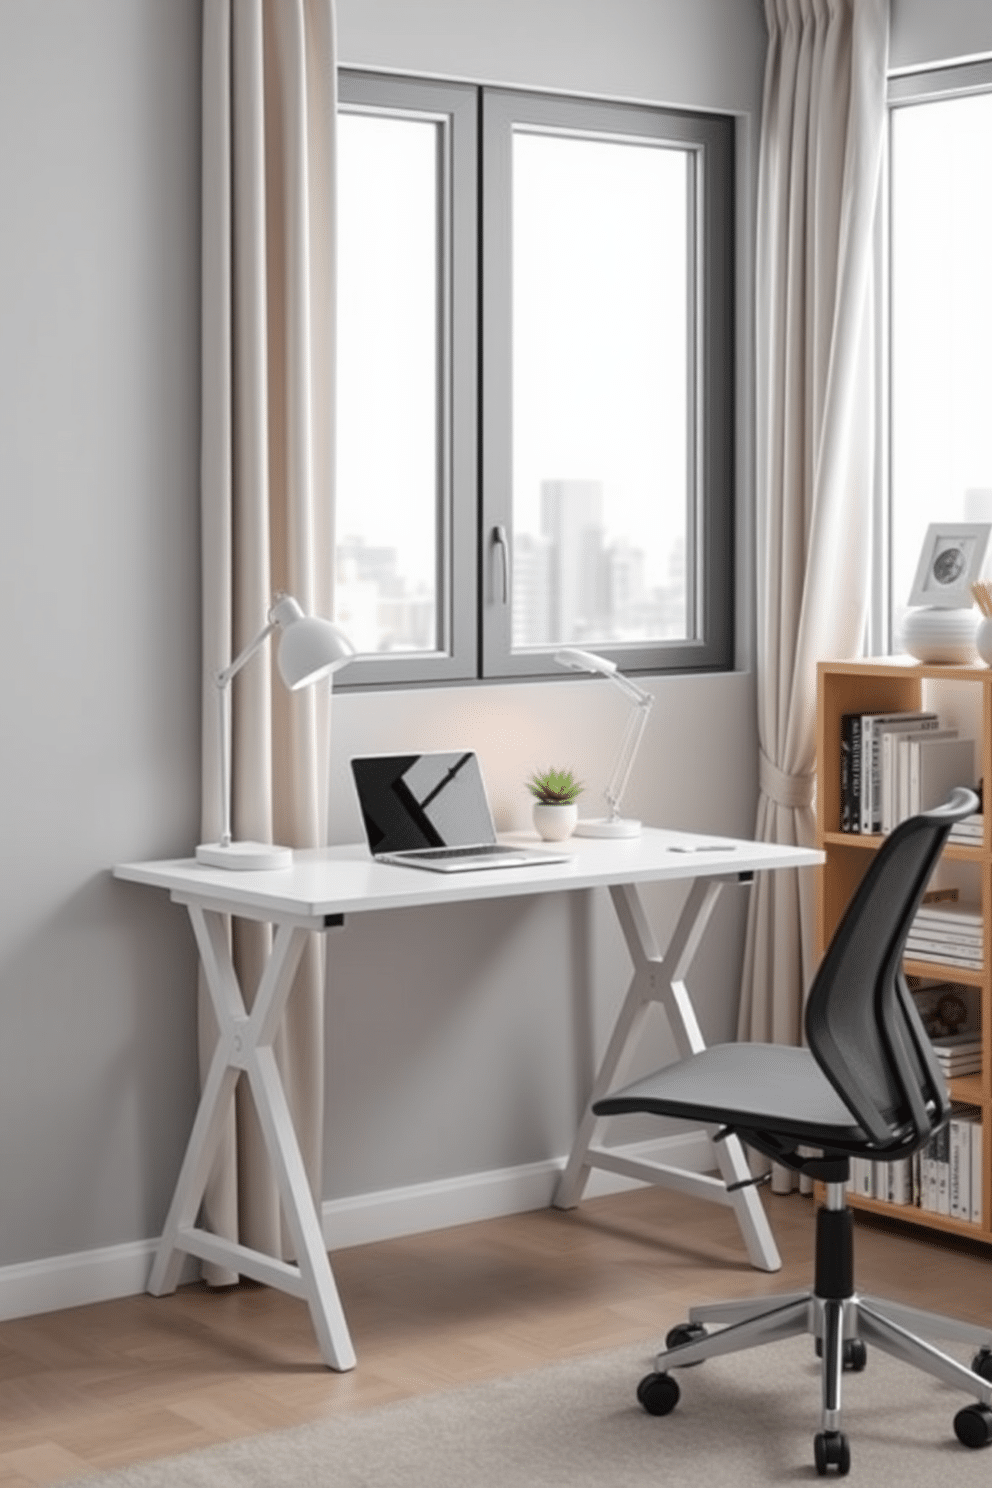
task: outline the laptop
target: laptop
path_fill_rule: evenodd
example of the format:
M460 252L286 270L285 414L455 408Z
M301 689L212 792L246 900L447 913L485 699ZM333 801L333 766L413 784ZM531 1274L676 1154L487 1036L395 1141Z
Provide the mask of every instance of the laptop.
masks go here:
M377 861L445 873L493 868L520 867L567 861L568 854L499 844L477 756L471 750L357 757L350 761L369 849Z

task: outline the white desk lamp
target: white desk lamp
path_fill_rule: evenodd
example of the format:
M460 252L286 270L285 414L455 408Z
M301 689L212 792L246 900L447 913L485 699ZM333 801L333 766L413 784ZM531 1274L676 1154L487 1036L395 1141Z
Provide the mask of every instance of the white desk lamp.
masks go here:
M221 789L223 818L220 842L198 845L195 859L203 865L243 871L257 871L289 868L292 863L292 848L250 841L231 841L231 682L277 628L281 631L277 656L278 670L287 688L294 692L324 679L343 666L355 655L354 648L342 631L326 619L306 616L297 601L288 595L275 594L265 625L253 641L215 678L220 712Z
M609 816L599 819L578 819L574 835L602 837L631 837L641 834L640 820L620 817L619 807L654 700L653 696L622 674L613 661L590 652L575 648L565 648L555 654L555 662L572 669L600 674L612 682L636 705L626 724L615 764L603 793L609 810Z

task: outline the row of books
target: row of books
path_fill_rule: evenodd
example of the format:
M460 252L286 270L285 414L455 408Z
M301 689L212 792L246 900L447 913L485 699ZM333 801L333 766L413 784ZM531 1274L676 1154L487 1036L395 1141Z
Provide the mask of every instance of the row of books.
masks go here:
M941 804L956 785L975 786L975 740L959 737L956 729L943 727L936 712L922 710L891 713L846 713L841 720L840 830L855 833L886 833L907 817Z
M906 955L912 959L981 971L984 963L984 941L982 909L969 903L923 903L917 912L906 942Z
M948 1035L932 1040L937 1063L946 1080L980 1073L982 1059L980 1034L967 1032Z
M981 847L984 837L984 821L982 813L977 813L953 825L947 840L969 846Z
M917 1154L895 1162L874 1162L867 1159L853 1159L848 1188L856 1195L878 1199L900 1206L909 1206L978 1224L982 1221L982 1130L980 1114L975 1108L953 1107L951 1119Z

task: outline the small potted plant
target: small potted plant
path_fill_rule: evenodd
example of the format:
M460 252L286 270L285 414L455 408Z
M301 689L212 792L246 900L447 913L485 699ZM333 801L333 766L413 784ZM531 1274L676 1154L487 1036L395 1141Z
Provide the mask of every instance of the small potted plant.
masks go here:
M527 788L534 798L533 815L534 826L544 840L561 841L569 837L575 828L578 817L577 799L584 787L575 778L571 769L549 769L535 773L527 783Z

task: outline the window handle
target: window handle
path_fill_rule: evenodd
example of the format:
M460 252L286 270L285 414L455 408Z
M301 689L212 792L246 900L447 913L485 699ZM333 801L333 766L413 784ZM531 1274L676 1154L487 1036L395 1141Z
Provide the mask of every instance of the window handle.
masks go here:
M509 603L510 593L511 569L510 551L507 531L505 525L499 524L492 529L492 540L494 548L500 555L501 573L502 580L501 591L501 602L505 605Z

